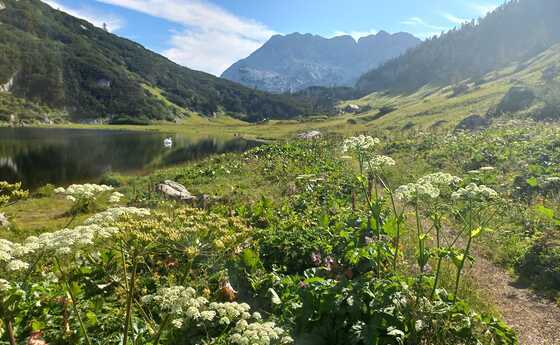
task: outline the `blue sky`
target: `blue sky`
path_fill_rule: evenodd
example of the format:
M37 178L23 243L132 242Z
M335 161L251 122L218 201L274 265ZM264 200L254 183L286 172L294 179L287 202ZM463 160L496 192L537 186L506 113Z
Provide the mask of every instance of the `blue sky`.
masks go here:
M356 38L382 30L392 32L406 31L424 39L461 24L461 22L482 16L504 2L504 0L292 0L215 0L211 1L195 0L42 0L51 6L87 20L100 27L105 23L110 31L118 35L134 40L184 66L218 75L236 61L247 56L259 47L274 34L288 34L294 32L318 34L327 37L349 34Z

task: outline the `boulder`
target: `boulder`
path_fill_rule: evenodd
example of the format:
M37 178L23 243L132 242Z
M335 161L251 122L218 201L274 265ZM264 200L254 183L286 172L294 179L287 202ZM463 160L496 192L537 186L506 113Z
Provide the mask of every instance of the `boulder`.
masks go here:
M474 131L481 130L487 128L490 124L489 120L479 115L471 115L464 119L455 127L455 131Z
M298 137L300 139L308 140L320 138L322 135L322 133L318 131L314 130L312 131L306 132L298 134L297 138Z
M356 113L360 112L361 109L360 106L359 106L355 104L349 104L348 106L344 108L344 111L347 113Z
M188 202L194 202L197 198L189 192L185 186L174 181L167 180L157 186L157 190L165 196L171 199Z
M210 196L206 194L194 195L190 193L186 187L181 184L171 180L166 180L155 188L166 197L170 199L180 201L188 204L197 205L201 207L206 207L215 202L222 200L220 197Z
M10 223L7 218L3 213L0 213L0 227L7 227L11 224Z

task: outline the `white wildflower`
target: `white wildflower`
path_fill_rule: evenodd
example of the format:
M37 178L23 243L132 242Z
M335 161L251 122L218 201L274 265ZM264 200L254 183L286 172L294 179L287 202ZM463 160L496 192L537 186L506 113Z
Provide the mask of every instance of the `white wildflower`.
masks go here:
M423 177L418 180L418 184L427 184L427 183L440 187L454 185L459 183L463 180L456 176L454 176L448 173L439 172L430 174Z
M179 329L183 327L183 320L179 319L175 319L171 322L172 324L175 328Z
M11 286L10 282L4 279L0 279L0 292L5 291L6 291L11 288Z
M486 186L482 185L476 185L475 183L471 183L464 188L458 190L452 194L452 198L456 200L477 200L482 201L494 199L498 197L498 195L496 191Z
M122 193L117 192L113 192L109 198L109 202L114 204L119 203L124 196Z
M364 163L364 168L366 169L381 170L385 168L385 167L394 166L396 163L392 158L387 156L381 155L375 155L375 156L368 161L369 162Z
M377 145L381 142L380 139L371 137L372 136L358 135L360 136L351 137L343 141L342 151L347 152L351 150L366 150L371 148Z
M20 271L25 270L29 268L29 264L23 261L16 259L9 262L6 267L8 271Z
M440 193L439 189L430 183L412 183L405 185L401 186L395 191L395 195L398 199L410 202L414 202L418 199L429 198L433 199L438 197Z

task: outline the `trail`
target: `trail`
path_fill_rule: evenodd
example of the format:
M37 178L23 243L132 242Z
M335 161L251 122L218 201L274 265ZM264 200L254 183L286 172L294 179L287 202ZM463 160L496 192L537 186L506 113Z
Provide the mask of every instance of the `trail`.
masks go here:
M518 334L520 345L560 345L560 306L553 302L539 296L527 287L521 285L508 273L480 255L477 255L475 263L467 272L478 284L482 292L497 308L505 320Z

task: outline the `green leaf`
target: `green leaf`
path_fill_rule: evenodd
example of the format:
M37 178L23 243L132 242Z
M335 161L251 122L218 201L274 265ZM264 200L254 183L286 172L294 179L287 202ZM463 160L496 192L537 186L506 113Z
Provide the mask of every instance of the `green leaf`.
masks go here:
M385 234L391 237L396 237L397 235L397 220L395 217L391 217L383 226L383 231L384 229Z
M477 228L472 231L471 232L471 238L475 238L480 236L482 232L483 229L480 227Z
M31 326L33 331L39 331L44 330L46 326L43 322L35 320L33 322L32 320Z
M535 206L535 211L546 218L550 220L554 219L554 210L545 207L541 205L540 205L536 207Z
M533 177L526 180L526 181L529 186L533 187L537 187L538 185L538 181L536 177Z
M95 326L97 323L97 318L96 314L91 311L88 311L86 314L87 323L92 326Z
M257 269L260 263L260 261L259 257L257 253L251 249L245 249L242 253L242 260L244 265L251 270L253 270Z

